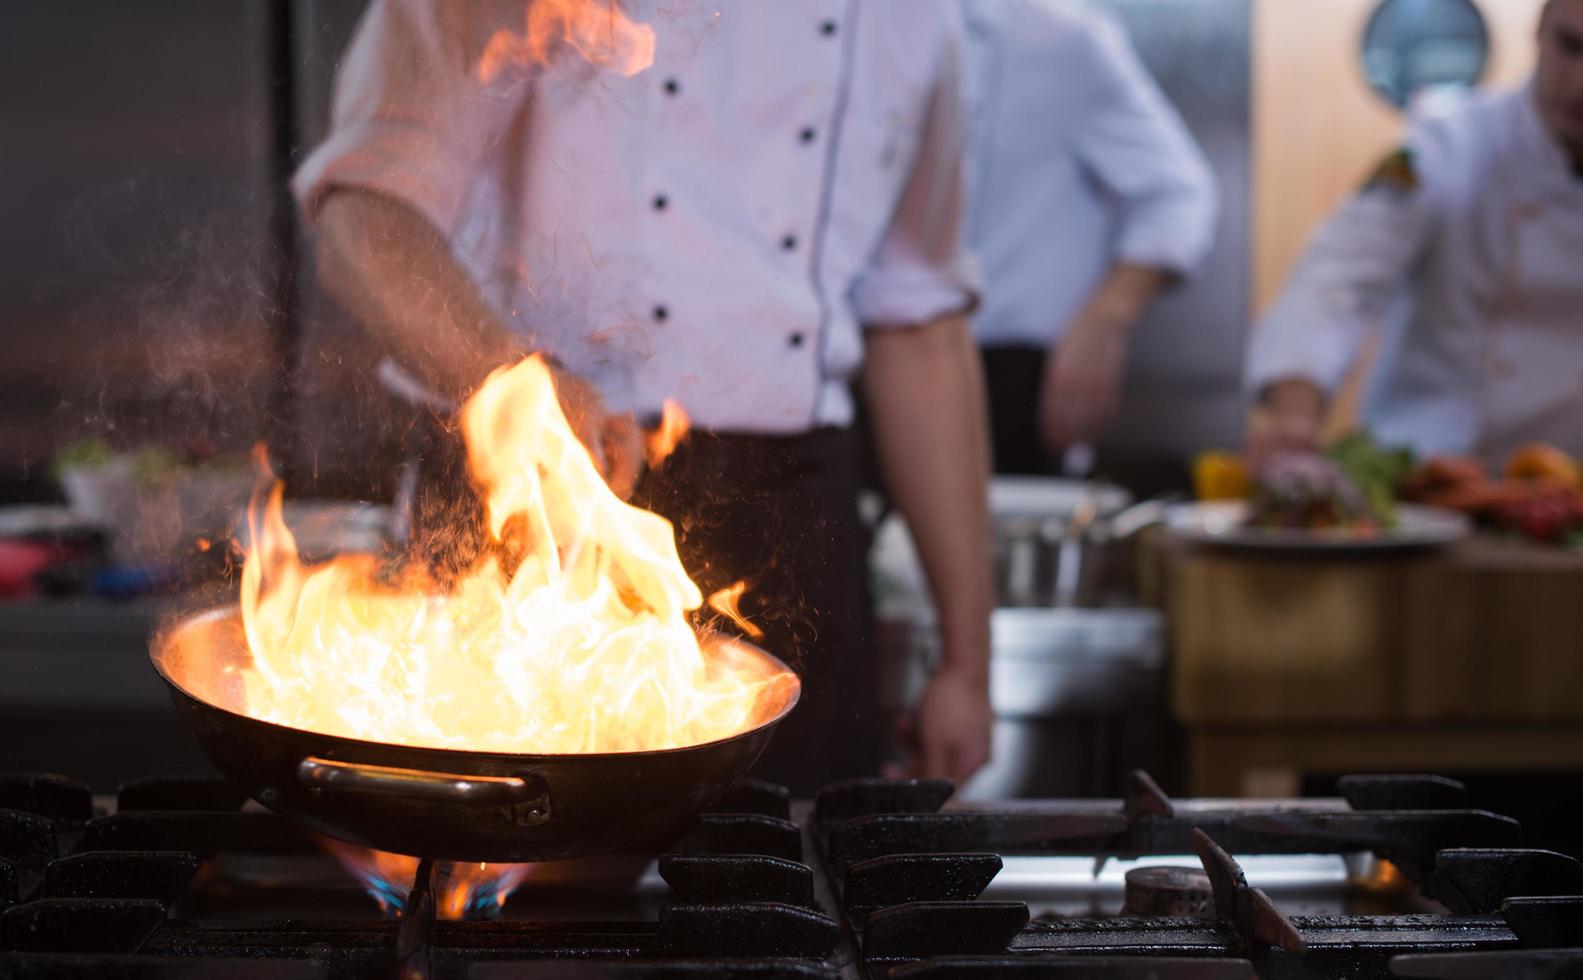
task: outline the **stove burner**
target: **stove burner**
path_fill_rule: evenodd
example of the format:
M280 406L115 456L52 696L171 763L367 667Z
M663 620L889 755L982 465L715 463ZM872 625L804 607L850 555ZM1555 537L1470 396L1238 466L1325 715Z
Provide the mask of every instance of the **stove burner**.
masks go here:
M1126 871L1123 914L1148 917L1173 916L1211 916L1214 912L1214 896L1209 876L1201 870L1177 867L1144 867Z
M438 917L444 919L490 919L499 915L507 898L532 874L535 864L460 862L434 862L433 897ZM366 848L325 837L320 842L363 887L389 917L402 915L420 871L420 859Z

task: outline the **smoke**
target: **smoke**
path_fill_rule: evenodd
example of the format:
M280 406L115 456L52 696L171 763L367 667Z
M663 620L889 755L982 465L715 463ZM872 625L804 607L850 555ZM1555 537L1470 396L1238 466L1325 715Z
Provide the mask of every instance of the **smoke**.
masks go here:
M132 179L94 188L80 195L62 221L68 264L53 298L66 309L67 335L55 344L47 367L58 383L57 434L61 443L85 435L101 436L121 450L157 445L179 454L206 456L243 452L267 431L263 411L281 367L274 349L270 287L282 258L268 237L269 202L260 195L229 192L219 181Z

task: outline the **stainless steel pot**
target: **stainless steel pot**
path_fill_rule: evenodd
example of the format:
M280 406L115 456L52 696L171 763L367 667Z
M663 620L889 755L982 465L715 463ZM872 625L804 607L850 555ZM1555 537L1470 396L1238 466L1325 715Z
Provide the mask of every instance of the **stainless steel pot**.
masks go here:
M1131 580L1119 545L1140 528L1163 517L1163 505L1154 501L1134 505L1128 491L1114 485L1069 479L1016 477L993 479L990 490L997 605L1012 608L1056 606L1092 606L1114 604L1127 598Z
M1165 502L1134 503L1122 488L1076 480L998 478L991 486L997 604L992 616L991 698L994 714L993 761L962 790L972 797L1103 795L1134 742L1163 743L1152 730L1140 737L1141 728L1162 723L1163 633L1161 612L1136 606L1128 539L1140 529L1164 517ZM883 699L888 711L911 712L939 657L939 641L922 573L904 528L891 519L880 526L873 558L878 594Z
M958 796L977 799L1040 796L1103 795L1123 769L1124 745L1149 739L1163 714L1164 648L1162 613L1151 608L1002 608L994 611L991 622L990 694L994 719L991 763L964 786ZM939 642L932 616L921 610L905 623L896 623L887 643L882 644L884 700L893 712L912 711L939 659Z

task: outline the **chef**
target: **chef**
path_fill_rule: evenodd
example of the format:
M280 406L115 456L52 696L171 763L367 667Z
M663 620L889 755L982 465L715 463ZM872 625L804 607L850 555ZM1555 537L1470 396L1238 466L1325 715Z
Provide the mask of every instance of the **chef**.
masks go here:
M950 0L725 4L672 0L584 1L599 14L593 31L553 45L547 64L482 58L501 30L523 30L523 0L374 0L338 73L331 132L295 175L294 190L316 233L321 284L363 324L413 385L457 401L495 368L536 350L552 357L569 415L616 485L632 482L637 425L675 398L695 426L680 450L639 482L635 499L673 520L683 561L706 594L745 578L744 613L767 632L762 645L798 663L804 696L757 771L805 793L826 779L877 772L879 752L863 529L857 514L853 383L861 383L890 490L916 532L942 617L944 652L915 719L921 774L964 779L988 758L988 538L983 489L988 459L979 371L965 322L979 288L963 239L963 117L960 98L961 23ZM653 65L628 76L610 67L623 56L600 45L632 34L653 40ZM537 40L524 36L493 51L530 52Z
M1249 430L1254 452L1316 445L1330 395L1349 371L1371 326L1384 322L1381 349L1366 391L1362 421L1386 444L1410 445L1422 453L1472 453L1497 463L1522 442L1548 442L1576 454L1583 450L1583 0L1549 0L1538 28L1538 66L1528 85L1481 96L1448 116L1414 123L1405 142L1317 234L1253 339L1247 362L1247 383L1268 416Z
M1109 16L1072 0L962 0L967 27L973 176L969 237L984 266L986 294L973 323L987 369L996 469L1005 472L1048 472L1063 449L1101 437L1118 412L1129 332L1161 293L1202 261L1212 245L1217 215L1217 187L1202 153L1142 64L1120 25Z

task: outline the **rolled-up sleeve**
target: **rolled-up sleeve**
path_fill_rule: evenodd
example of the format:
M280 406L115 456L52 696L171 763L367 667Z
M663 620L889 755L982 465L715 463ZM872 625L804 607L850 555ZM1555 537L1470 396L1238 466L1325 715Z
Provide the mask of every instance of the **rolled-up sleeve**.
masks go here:
M1088 83L1096 95L1076 138L1077 153L1090 177L1110 191L1121 204L1116 254L1117 260L1187 275L1199 266L1212 248L1219 212L1218 189L1206 158L1180 117L1143 66L1121 27L1096 11L1087 36Z
M963 90L961 31L948 32L940 55L919 150L891 222L869 264L855 281L851 297L856 315L866 329L912 326L955 313L971 312L982 288L980 270L966 243L966 119Z
M395 197L420 211L442 234L451 235L458 225L466 193L482 154L497 142L522 100L516 86L526 83L509 77L485 85L475 74L477 58L489 34L508 23L503 5L472 0L375 0L367 10L337 74L330 131L295 173L291 186L305 220L312 223L324 198L335 187L355 187Z
M1435 193L1431 186L1369 186L1352 197L1317 232L1293 270L1281 295L1254 331L1247 353L1244 378L1248 395L1256 397L1272 382L1304 378L1330 393L1340 385L1357 356L1367 332L1384 317L1390 305L1407 283L1427 242L1434 218ZM1412 180L1422 179L1422 169Z

